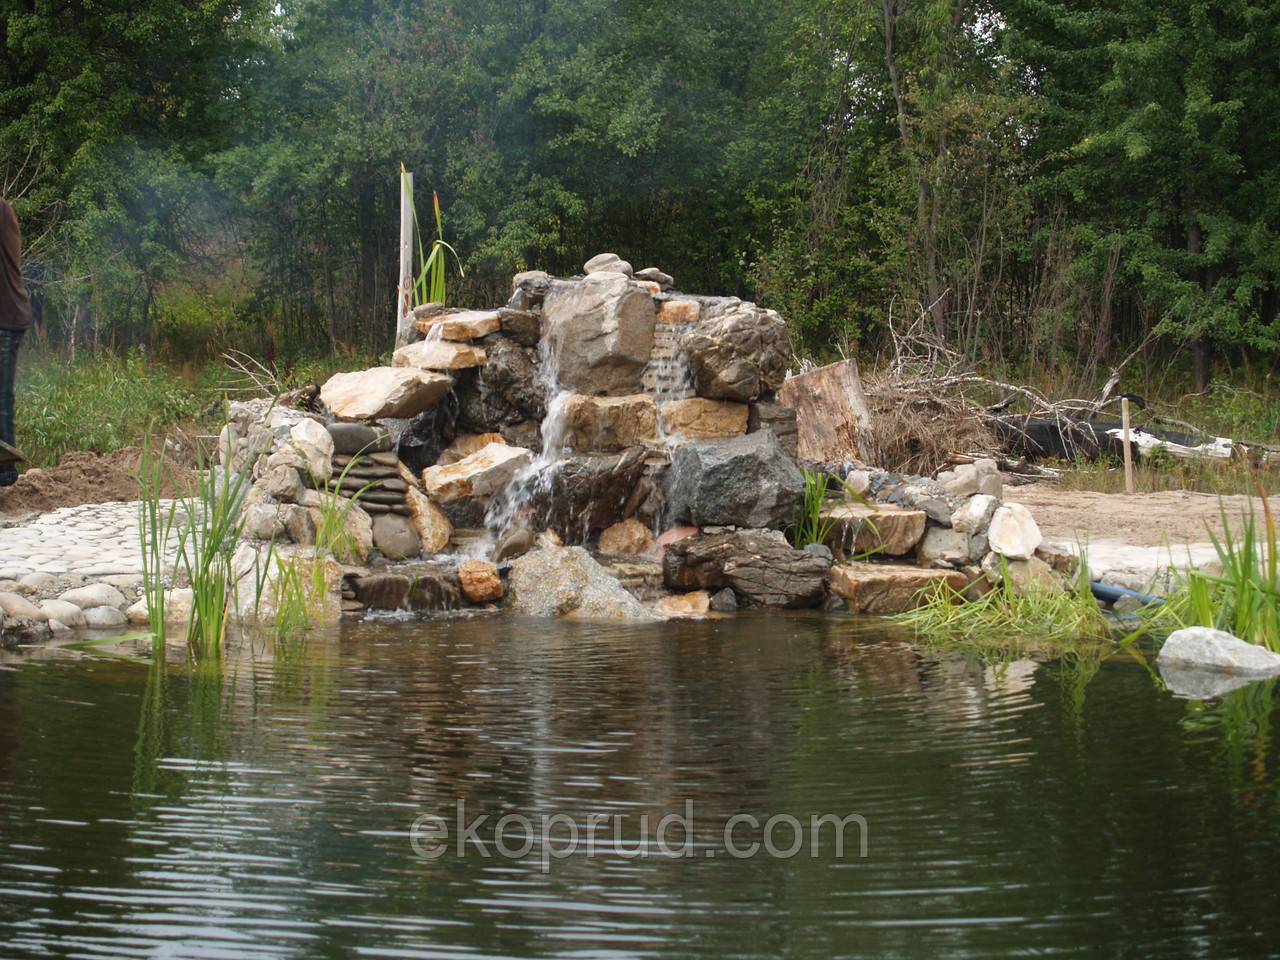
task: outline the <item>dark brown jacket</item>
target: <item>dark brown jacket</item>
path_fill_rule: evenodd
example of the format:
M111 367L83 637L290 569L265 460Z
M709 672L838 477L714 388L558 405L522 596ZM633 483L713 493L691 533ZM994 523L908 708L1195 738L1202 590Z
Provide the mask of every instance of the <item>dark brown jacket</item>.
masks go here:
M31 312L20 269L20 255L21 239L19 226L15 215L8 201L0 197L0 329L15 330L27 330L31 325Z

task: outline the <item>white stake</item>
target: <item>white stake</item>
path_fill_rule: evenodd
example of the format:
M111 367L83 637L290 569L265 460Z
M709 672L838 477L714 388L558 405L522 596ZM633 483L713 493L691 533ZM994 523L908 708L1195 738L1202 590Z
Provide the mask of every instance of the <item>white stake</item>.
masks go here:
M1122 397L1121 404L1124 453L1125 486L1126 494L1131 495L1135 493L1134 485L1132 455L1130 444L1130 418L1129 401L1127 397Z
M413 173L405 172L402 165L400 197L400 264L396 311L396 343L412 322L412 296L413 226L414 220L412 204Z

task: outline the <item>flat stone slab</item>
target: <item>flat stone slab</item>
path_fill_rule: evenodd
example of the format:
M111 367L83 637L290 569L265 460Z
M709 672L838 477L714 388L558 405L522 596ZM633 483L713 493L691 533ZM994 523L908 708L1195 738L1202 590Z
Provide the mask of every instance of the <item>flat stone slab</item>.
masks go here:
M415 327L430 339L441 339L447 341L466 341L483 337L498 330L501 324L501 318L498 311L471 310L448 314L442 314L421 318L415 321Z
M891 505L882 506L877 509L856 503L845 503L825 509L820 516L821 523L832 524L824 541L838 555L855 556L874 551L892 556L903 556L912 552L924 535L927 519L924 511L899 508Z
M487 360L485 349L467 343L436 339L429 339L409 344L396 350L393 354L393 367L407 367L425 370L446 371L482 366Z
M321 389L321 399L339 419L362 421L380 419L410 418L431 408L445 396L451 385L451 378L442 373L406 367L377 367L366 370L334 374Z
M710 439L734 437L745 434L748 428L749 408L746 403L726 400L715 400L699 397L668 401L661 405L659 412L664 432L669 435L699 439Z
M946 583L959 592L967 586L967 578L959 571L933 569L912 566L855 562L832 567L828 576L828 585L831 591L843 598L849 610L860 613L879 614L893 614L916 608L923 603L929 590L939 583Z
M532 459L532 453L525 448L509 446L501 443L491 443L480 450L452 464L428 467L423 472L424 488L431 499L441 503L449 502L471 496L489 496L505 487L519 469L527 465Z

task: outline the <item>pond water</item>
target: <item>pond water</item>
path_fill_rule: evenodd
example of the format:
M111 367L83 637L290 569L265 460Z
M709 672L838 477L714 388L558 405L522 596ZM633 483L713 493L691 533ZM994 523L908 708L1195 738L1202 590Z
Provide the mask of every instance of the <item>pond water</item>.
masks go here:
M1280 955L1280 797L1272 686L1254 685L1206 705L1173 699L1136 659L998 662L922 649L874 624L820 615L771 616L624 628L503 618L352 626L309 639L304 651L234 658L220 670L156 669L125 659L42 650L0 667L0 953L5 957L993 957L1026 956L1236 957Z

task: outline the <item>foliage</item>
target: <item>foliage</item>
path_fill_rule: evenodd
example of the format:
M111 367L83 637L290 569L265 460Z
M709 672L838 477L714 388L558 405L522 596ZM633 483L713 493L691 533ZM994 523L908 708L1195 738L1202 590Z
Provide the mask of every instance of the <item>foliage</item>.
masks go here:
M802 498L795 508L796 518L788 529L788 537L793 547L800 549L809 544L824 544L835 522L831 520L824 520L821 515L825 507L829 481L827 475L819 470L810 470L806 468L803 472L805 486Z
M1223 507L1224 536L1219 539L1210 529L1209 534L1218 555L1223 572L1217 574L1198 569L1189 570L1184 586L1151 614L1151 625L1202 626L1220 629L1280 653L1280 557L1278 553L1276 523L1268 499L1263 495L1263 528L1260 536L1252 508L1233 532Z
M968 644L975 643L1002 645L1014 641L1026 644L1072 645L1110 639L1112 628L1090 589L1087 566L1080 564L1074 589L1068 591L1052 590L1034 583L1023 590L1013 583L1006 563L1002 560L997 586L976 600L968 601L944 581L929 590L919 607L898 615L894 619L915 629L918 635L931 638L935 642Z
M106 453L137 443L151 429L159 430L172 423L200 418L212 398L163 365L150 362L137 352L121 356L103 356L96 359L85 358L69 364L54 356L24 357L20 364L16 428L25 452L39 466L53 465L66 451L89 450Z

